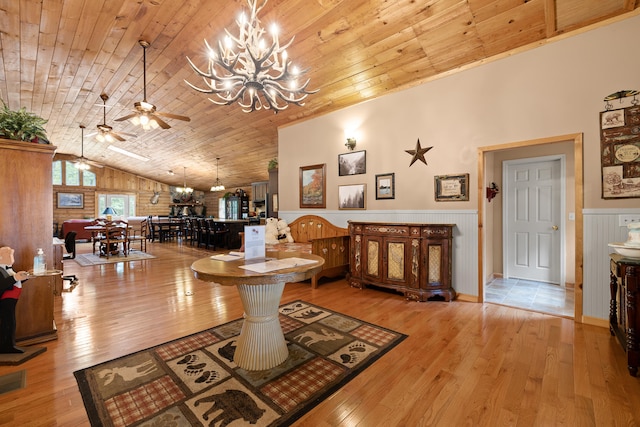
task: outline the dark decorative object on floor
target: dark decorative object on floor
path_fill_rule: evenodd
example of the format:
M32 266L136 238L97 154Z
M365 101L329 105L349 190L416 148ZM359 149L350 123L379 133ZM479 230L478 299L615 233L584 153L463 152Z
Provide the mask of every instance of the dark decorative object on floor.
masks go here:
M20 370L20 371L9 373L4 375L0 375L0 395L24 388L26 384L26 370Z
M236 420L258 426L288 426L321 402L406 338L406 335L301 301L296 301L280 306L280 319L289 349L289 357L284 363L272 369L263 371L247 371L236 366L233 361L236 341L244 320L239 319L220 326L79 371L74 372L92 426L113 425L167 425L169 421L175 425L226 425Z

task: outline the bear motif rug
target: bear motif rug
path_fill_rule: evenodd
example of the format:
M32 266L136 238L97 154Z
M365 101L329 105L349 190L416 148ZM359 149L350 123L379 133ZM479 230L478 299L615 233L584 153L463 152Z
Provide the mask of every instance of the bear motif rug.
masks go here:
M91 425L108 427L141 426L287 426L302 416L404 340L406 335L302 301L295 301L279 307L279 318L290 353L285 362L269 370L248 371L238 367L233 361L236 342L244 320L239 319L195 334L74 372Z

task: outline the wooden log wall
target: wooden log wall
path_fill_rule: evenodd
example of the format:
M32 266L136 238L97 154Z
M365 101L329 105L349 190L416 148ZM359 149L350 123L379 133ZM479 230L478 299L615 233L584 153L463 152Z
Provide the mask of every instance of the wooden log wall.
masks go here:
M136 196L136 212L138 216L157 215L164 216L168 215L171 201L169 189L169 185L142 177L123 171L107 167L91 167L91 172L96 173L96 187L53 185L53 223L58 225L60 231L64 221L68 219L87 219L99 216L97 209L97 195L101 193L124 194L132 194ZM80 193L84 194L84 206L81 210L77 208L69 209L57 209L57 196L58 192ZM56 155L53 160L74 160L74 158L63 155ZM151 204L150 200L155 192L159 192L159 199L157 204Z
M91 167L91 171L96 174L96 187L53 185L53 226L57 225L60 233L64 221L70 219L91 219L100 216L97 210L97 195L101 193L122 194L132 194L136 196L136 210L137 216L144 216L153 215L164 216L169 215L173 201L171 200L170 185L143 177L128 172L104 166L106 167ZM58 192L79 193L84 194L84 206L81 210L77 208L69 209L57 209L57 196ZM206 216L218 216L218 201L227 191L213 193L205 190ZM57 154L53 160L75 160L75 157ZM155 192L159 192L159 201L153 205L150 201ZM241 188L250 194L251 187Z

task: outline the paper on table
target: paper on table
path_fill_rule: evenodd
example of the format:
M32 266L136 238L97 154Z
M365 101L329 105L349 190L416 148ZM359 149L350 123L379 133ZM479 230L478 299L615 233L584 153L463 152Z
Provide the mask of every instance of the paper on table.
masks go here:
M245 269L255 272L260 273L264 273L278 270L282 269L293 268L304 265L312 264L317 261L302 258L292 257L291 258L287 258L267 261L258 263L248 264L238 267Z
M231 252L228 254L219 254L213 255L209 258L216 260L227 261L241 260L240 259L244 258L244 254L240 252Z

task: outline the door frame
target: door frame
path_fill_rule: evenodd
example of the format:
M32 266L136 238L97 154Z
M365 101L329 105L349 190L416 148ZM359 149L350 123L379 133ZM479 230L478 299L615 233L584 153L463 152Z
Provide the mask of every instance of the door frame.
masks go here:
M478 158L478 179L477 183L478 199L478 302L484 302L484 247L485 235L484 220L486 200L485 195L485 189L490 185L485 181L486 169L486 155L492 152L539 145L573 141L574 155L574 193L575 201L574 205L575 219L574 227L575 237L574 253L575 261L575 279L574 292L575 296L574 315L574 322L583 323L583 214L583 133L570 134L503 144L477 148Z
M509 165L518 165L532 163L560 161L560 167L559 187L560 195L560 217L557 223L562 231L559 244L560 263L558 272L560 281L559 285L566 288L566 265L564 256L566 243L566 223L565 219L566 213L566 157L562 154L553 155L536 157L530 157L519 159L507 160L503 162L502 185L506 199L507 189L507 172ZM505 219L508 215L510 205L507 203L503 203L502 208L502 220L503 271L506 277L509 269L507 253L509 249L508 241L510 236L507 235L508 223Z

